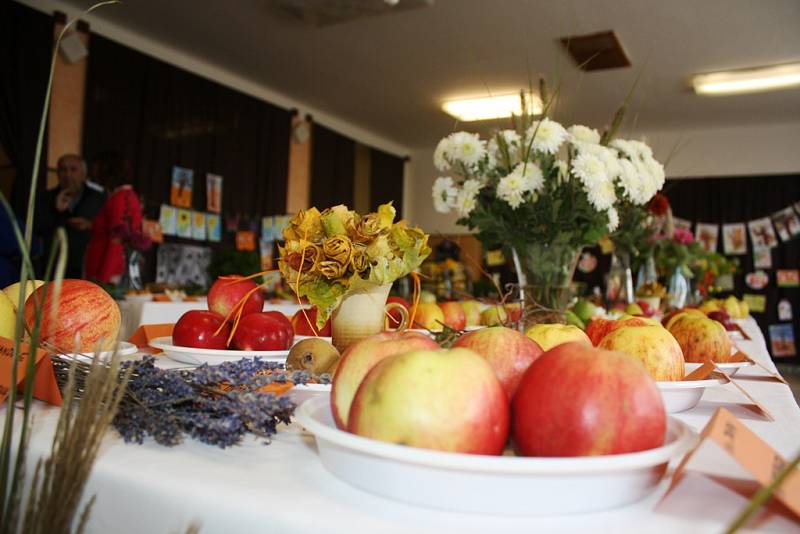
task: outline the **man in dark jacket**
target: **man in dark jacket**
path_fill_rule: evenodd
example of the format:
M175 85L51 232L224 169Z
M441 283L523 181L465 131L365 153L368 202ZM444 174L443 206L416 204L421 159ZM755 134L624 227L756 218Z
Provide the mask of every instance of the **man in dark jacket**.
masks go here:
M90 238L92 222L105 201L106 195L102 187L88 180L86 163L79 155L67 154L59 158L57 168L59 184L57 188L48 191L43 195L37 208L35 231L45 240L44 256L49 256L55 232L58 227L63 227L66 231L68 246L68 256L65 274L65 278L82 278L84 254Z

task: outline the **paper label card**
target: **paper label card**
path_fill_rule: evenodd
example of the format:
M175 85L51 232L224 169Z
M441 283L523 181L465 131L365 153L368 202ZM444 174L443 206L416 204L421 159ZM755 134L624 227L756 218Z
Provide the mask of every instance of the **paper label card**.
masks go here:
M217 213L221 212L222 204L222 198L223 178L219 175L208 173L206 176L206 185L207 211Z
M792 323L784 323L780 324L774 324L768 326L771 350L773 357L789 357L797 355L794 334L794 328Z
M730 255L741 255L747 252L746 232L744 223L723 224L723 249L725 254Z
M769 445L739 420L729 411L724 408L718 408L707 425L701 432L697 445L686 454L674 471L672 481L668 493L681 481L687 464L694 454L705 441L710 440L716 444L754 477L757 482L763 486L769 485L787 466L788 462ZM777 488L773 496L779 500L796 515L800 516L800 470L796 469L784 479L782 486Z
M194 170L177 166L173 166L172 171L172 175L170 195L170 203L175 206L186 208L190 208L192 204L193 178Z
M17 376L16 384L12 384L13 359L14 341L0 336L0 404L4 403L12 387L20 388L25 384L29 353L29 347L26 343L21 345L21 356L17 365ZM62 399L50 358L43 349L38 349L35 355L33 385L33 397L57 406L61 405Z

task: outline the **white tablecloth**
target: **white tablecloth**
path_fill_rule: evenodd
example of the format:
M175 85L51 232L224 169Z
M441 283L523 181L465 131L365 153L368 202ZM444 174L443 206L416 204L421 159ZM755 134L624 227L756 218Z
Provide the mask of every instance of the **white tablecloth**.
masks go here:
M195 302L165 302L126 300L119 302L122 319L120 334L120 339L127 340L134 331L142 324L151 324L174 323L187 311L199 309L203 310L208 309L206 299ZM300 309L299 305L287 301L279 303L265 303L264 311L272 310L281 312L290 317Z
M97 495L87 532L96 533L162 533L183 531L192 520L201 524L203 533L276 532L392 533L427 532L491 533L510 532L699 532L718 533L737 514L747 498L699 472L750 480L747 475L713 445L702 448L690 465L689 475L663 502L659 502L669 481L665 479L657 491L641 502L605 512L564 517L500 517L487 515L451 513L408 505L367 493L338 480L324 469L316 452L314 441L294 425L283 429L268 447L252 438L240 446L225 451L191 441L170 449L148 442L142 445L125 445L113 431L107 437L87 487L86 496ZM757 368L747 368L736 376L742 385L771 410L777 421L768 422L740 405L748 401L730 384L708 391L697 408L678 416L699 431L719 406L725 406L784 456L793 457L800 448L800 411L787 385L764 380L765 373ZM48 451L58 412L56 408L38 406L31 446L33 459ZM754 321L748 319L744 326L754 340L741 343L743 349L773 369L763 338ZM797 532L799 524L778 515L764 513L756 526L758 531Z

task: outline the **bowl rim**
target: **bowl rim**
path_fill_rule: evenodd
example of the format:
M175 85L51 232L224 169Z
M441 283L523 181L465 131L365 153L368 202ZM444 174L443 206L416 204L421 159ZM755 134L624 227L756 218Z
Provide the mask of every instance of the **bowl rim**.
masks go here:
M175 353L214 358L220 358L229 359L233 358L264 357L284 357L288 355L289 349L284 350L266 351L251 351L224 349L207 349L190 347L175 345L172 341L172 336L164 336L151 339L147 345L161 350L167 353Z
M598 474L649 467L662 464L687 451L696 442L697 434L690 426L676 418L667 415L667 443L657 448L637 452L612 455L577 457L527 457L482 455L437 451L382 442L343 431L319 419L320 412L330 413L330 399L327 395L306 400L295 412L295 420L318 439L360 453L393 461L446 470L453 470L500 475L571 475Z
M687 380L671 381L657 381L656 384L661 391L683 390L692 389L714 387L721 386L727 383L727 379L721 377L716 378L710 378L701 380L685 381Z

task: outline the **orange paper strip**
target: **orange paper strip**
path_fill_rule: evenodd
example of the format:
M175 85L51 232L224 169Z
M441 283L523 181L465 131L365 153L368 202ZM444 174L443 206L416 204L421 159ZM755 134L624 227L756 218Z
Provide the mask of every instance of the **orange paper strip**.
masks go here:
M29 347L26 343L21 345L21 352L22 356L19 360L17 366L17 383L12 386L13 356L14 341L0 336L0 405L6 400L11 387L21 387L25 382L29 352ZM33 379L33 397L60 407L62 401L61 394L55 376L51 360L44 349L38 349L35 356L35 373Z
M773 421L775 420L771 413L760 403L753 397L739 384L734 380L723 370L715 365L717 371L726 377L728 381L734 385L741 393L755 405L768 420Z
M141 325L130 337L128 341L134 344L139 348L148 348L151 340L158 337L171 336L175 325L171 323L165 324L153 324ZM155 352L161 352L160 350L152 349Z
M686 454L674 471L671 484L664 497L680 482L685 466L704 441L709 438L716 443L744 468L763 486L770 484L774 479L787 465L787 461L770 446L725 408L718 408L707 425L702 431L697 445ZM786 505L794 513L800 517L800 470L796 469L785 480L773 495Z
M688 381L703 380L709 377L716 368L712 362L706 361L699 367L692 372L684 378L684 381Z
M733 357L735 361L748 361L759 367L763 370L768 373L770 377L784 384L788 385L784 378L779 374L775 373L771 370L750 356L739 348L738 345L735 345L737 350Z

